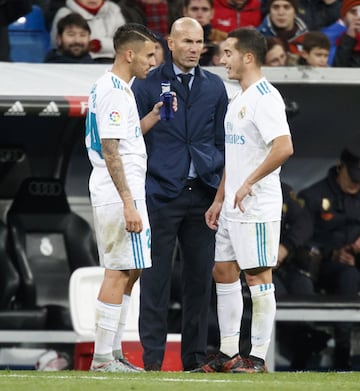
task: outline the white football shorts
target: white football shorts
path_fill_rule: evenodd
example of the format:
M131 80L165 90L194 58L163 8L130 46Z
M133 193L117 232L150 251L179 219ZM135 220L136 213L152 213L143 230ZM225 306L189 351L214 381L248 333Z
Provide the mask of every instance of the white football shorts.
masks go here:
M242 222L229 221L225 219L220 214L219 227L216 236L215 262L234 261L236 260L241 270L263 267L275 267L277 263L280 235L280 221L266 222L262 223Z
M135 203L136 208L140 214L142 220L143 228L142 232L138 233L131 233L126 231L126 226L123 211L123 203L115 203L101 206L93 207L94 225L96 236L99 255L101 265L107 269L114 270L120 270L141 269L151 267L150 246L151 248L151 234L149 222L145 200L137 200Z

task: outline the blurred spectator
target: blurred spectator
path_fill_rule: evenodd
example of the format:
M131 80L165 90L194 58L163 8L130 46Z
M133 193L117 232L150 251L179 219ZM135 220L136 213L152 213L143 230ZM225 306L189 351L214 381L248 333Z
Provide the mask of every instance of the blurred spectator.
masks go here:
M343 0L341 11L341 18L333 24L321 30L330 38L331 46L329 60L329 64L335 67L360 67L360 0Z
M140 0L112 0L120 6L121 11L124 16L126 23L137 23L145 25L147 25L147 22L146 15L143 9L140 4Z
M8 25L14 22L20 17L25 15L31 11L31 0L0 0L0 61L10 61L10 51L8 31Z
M287 51L285 45L281 39L276 37L266 37L267 45L267 51L264 66L285 66L289 65L288 62L288 56Z
M105 0L66 0L66 6L59 9L54 18L51 31L51 38L53 47L56 47L57 23L61 18L72 12L79 13L88 23L91 30L90 53L95 62L106 63L112 62L114 57L113 36L118 27L126 23L119 6L111 1Z
M257 27L261 23L262 17L260 0L214 0L214 15L212 21L212 26L217 29L227 32L240 27L250 26Z
M42 8L44 14L46 26L49 32L51 29L52 23L55 15L60 8L65 7L66 0L32 0L32 3Z
M303 48L300 54L299 65L307 65L315 67L327 67L331 43L326 35L319 31L313 31L305 33L303 41Z
M147 27L154 32L163 36L167 36L169 32L168 9L168 4L166 0L140 0L140 4L144 11L146 16L147 23Z
M300 53L304 33L307 32L307 27L303 20L297 15L298 9L298 0L269 0L269 12L264 19L258 29L264 36L275 36L281 39L285 43L289 57L293 61L298 61Z
M303 19L307 26L309 30L319 30L334 23L340 16L340 11L342 0L299 0L299 16Z
M170 55L170 52L168 47L167 40L165 39L161 36L157 36L158 40L159 41L155 43L155 56L156 66L158 66L164 63Z
M312 236L313 232L313 227L311 217L308 211L297 197L293 189L288 184L281 182L283 201L280 240L277 268L274 271L275 294L278 299L287 295L298 296L307 296L315 294L313 280L317 276L318 267L311 262L309 252L305 247Z
M71 13L59 20L57 27L57 48L50 51L45 58L45 63L94 63L94 62L89 53L90 35L91 31L89 26L85 19L79 14L75 13Z
M311 240L313 248L317 248L322 257L318 281L318 288L329 294L345 299L353 299L358 298L360 279L360 153L359 144L343 149L339 160L336 165L330 169L326 177L303 191L299 192L299 197L303 198L312 218L314 226L314 233ZM335 327L335 337L334 370L345 370L351 368L350 357L350 347L351 325L344 323Z
M214 55L217 44L225 40L228 34L223 31L213 28L210 22L212 18L214 13L213 4L213 0L185 0L184 3L183 16L187 16L197 20L201 25L204 31L204 48L200 58L200 65L204 66L211 65L213 55Z
M219 66L221 65L220 60L221 62L221 58L224 54L224 51L225 41L223 41L218 44L214 45L214 50L210 65L211 66Z
M183 0L138 0L144 11L146 15L147 21L147 25L150 29L156 33L160 34L165 37L169 34L169 26L171 26L174 21L182 16Z

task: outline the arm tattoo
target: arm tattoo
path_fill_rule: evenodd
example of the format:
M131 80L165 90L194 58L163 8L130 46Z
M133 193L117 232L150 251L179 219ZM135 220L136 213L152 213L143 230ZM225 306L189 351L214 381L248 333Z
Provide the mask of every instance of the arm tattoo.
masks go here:
M106 164L108 170L114 184L119 193L122 200L124 201L127 199L132 199L131 193L128 184L125 174L121 157L118 150L119 140L115 139L102 139L102 151Z

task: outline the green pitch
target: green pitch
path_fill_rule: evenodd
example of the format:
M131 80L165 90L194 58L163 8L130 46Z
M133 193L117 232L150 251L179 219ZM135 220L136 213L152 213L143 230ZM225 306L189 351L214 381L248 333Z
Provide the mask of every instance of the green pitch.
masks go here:
M235 374L196 374L172 372L160 372L133 374L107 374L76 371L45 372L31 371L14 371L2 370L0 374L0 391L7 391L116 391L146 391L150 390L159 391L188 391L192 390L199 391L233 391L255 391L260 390L273 391L305 391L360 390L360 372L335 373L331 372L326 373L304 372L291 373L283 372L264 374L245 375Z

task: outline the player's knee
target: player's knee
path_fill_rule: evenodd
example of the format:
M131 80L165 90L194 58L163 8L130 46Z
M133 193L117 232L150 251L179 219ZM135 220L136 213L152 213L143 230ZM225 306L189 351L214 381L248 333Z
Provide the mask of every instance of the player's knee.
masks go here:
M214 267L213 270L213 277L215 281L215 282L222 283L231 283L237 281L239 278L239 271L232 263L226 262L217 262Z

